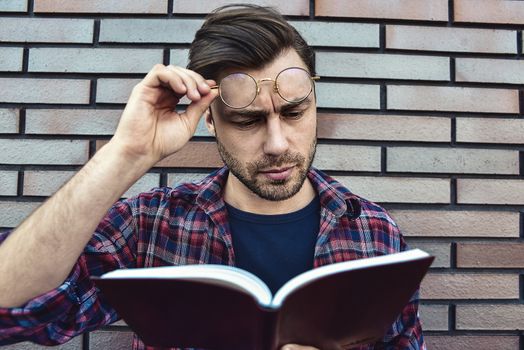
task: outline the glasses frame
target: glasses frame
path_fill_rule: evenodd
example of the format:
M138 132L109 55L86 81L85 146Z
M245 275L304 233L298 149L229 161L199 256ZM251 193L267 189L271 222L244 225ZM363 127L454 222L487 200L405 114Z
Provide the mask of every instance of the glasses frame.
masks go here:
M268 78L264 78L257 80L249 74L244 72L234 72L229 74L221 80L220 84L209 87L212 89L218 89L220 98L224 104L230 108L235 109L242 109L247 107L251 105L256 99L260 92L260 84L269 81L273 82L273 92L277 93L282 99L289 103L298 104L302 102L307 99L310 95L314 88L314 82L320 79L320 76L311 76L309 72L305 69L301 67L288 67L279 72L275 78L276 79ZM242 74L247 76L253 80L255 84L256 88L256 92L252 100L247 104L241 107L235 107L227 103L223 97L220 86L222 81L229 76L234 74ZM298 101L291 101L285 98L280 92L277 82L280 75L286 71L292 69L298 69L304 71L309 77L311 83L311 87L308 93L303 98Z

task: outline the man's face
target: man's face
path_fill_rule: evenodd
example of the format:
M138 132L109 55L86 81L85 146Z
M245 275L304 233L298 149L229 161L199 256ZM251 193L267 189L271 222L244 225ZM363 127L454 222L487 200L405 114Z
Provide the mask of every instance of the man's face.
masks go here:
M300 104L290 103L281 98L273 89L274 81L265 81L260 83L260 92L251 105L241 109L234 109L227 106L218 98L211 107L213 119L208 118L208 127L215 132L219 153L235 179L263 199L274 201L284 200L292 197L302 188L315 154L316 144L316 104L314 91ZM269 78L274 80L280 72L289 67L300 67L307 69L295 50L288 50L264 68L257 70L244 70L256 80ZM279 87L286 83L279 80ZM232 72L228 71L221 76L225 76Z

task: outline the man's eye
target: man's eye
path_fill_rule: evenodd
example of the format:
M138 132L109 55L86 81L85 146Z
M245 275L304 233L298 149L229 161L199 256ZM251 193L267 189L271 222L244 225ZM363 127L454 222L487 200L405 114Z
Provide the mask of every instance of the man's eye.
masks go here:
M298 119L302 117L304 113L304 111L285 111L287 112L283 112L282 115L283 117L291 119Z
M246 129L252 127L253 127L259 123L260 121L260 119L249 119L247 120L235 121L231 123L240 128Z

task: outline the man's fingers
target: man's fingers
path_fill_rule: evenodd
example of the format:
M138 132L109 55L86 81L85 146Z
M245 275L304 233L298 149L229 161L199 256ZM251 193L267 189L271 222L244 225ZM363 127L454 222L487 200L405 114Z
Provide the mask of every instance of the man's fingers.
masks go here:
M199 74L191 70L184 70L190 75L194 78L193 79L197 82L197 88L201 95L206 95L210 90L210 86L206 80ZM212 81L212 85L216 85L214 81Z
M194 124L195 128L200 118L209 107L213 100L218 96L218 92L215 90L211 90L207 95L203 96L201 100L192 102L187 108L184 113L188 118Z
M309 346L305 346L296 344L286 344L288 345L284 345L280 350L320 350L317 348Z
M180 67L177 67L170 65L165 68L174 73L181 78L183 83L186 88L186 94L189 99L193 101L197 101L201 99L201 95L198 89L198 83L195 79L194 76L188 73L189 71ZM200 79L203 81L203 78Z
M209 81L214 85L215 82L211 80L210 81L205 80L201 75L193 71L184 68L171 65L165 66L161 64L157 64L145 77L142 82L146 86L152 88L163 87L167 87L174 91L179 98L185 95L192 101L197 101L211 92Z

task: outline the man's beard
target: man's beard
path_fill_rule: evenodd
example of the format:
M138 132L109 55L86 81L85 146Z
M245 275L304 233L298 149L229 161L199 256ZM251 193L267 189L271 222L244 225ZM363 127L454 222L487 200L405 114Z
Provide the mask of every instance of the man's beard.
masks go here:
M274 201L280 201L288 199L292 197L300 191L307 177L307 174L313 161L316 149L316 137L311 144L306 158L299 153L286 152L279 156L270 156L266 155L257 160L243 164L229 152L226 149L217 137L217 143L219 154L231 173L237 177L245 186L260 197L267 200ZM263 181L260 180L260 171L277 168L283 165L293 165L299 173L282 180L272 180L262 175Z

